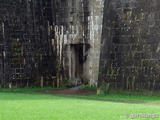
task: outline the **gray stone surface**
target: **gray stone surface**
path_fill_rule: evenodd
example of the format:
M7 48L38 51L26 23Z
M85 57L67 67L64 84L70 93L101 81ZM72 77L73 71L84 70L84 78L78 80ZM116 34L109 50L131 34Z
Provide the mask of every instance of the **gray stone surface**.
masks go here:
M107 0L105 4L104 14L103 29L102 44L100 64L100 73L99 80L101 84L103 80L111 84L115 88L119 87L127 89L160 89L160 60L159 62L160 54L159 50L160 38L159 30L160 22L160 15L159 17L160 11L160 0L126 0L128 1L123 0L119 1L120 0Z
M66 85L70 86L74 85L86 84L93 85L102 84L104 81L110 83L112 87L116 88L135 89L142 88L153 89L160 89L160 83L159 79L160 75L160 65L159 61L160 57L160 33L159 35L160 29L160 1L158 0L0 0L0 85L4 87L9 86L19 86L21 87L34 85L39 86L43 84L43 86L58 86Z

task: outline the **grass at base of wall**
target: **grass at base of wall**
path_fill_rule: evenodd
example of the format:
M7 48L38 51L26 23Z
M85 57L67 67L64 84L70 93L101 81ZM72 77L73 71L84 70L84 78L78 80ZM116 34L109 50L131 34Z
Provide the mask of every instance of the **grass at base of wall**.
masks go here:
M48 87L40 88L36 87L38 88L11 88L13 89L5 88L0 88L0 92L5 92L18 93L34 93L42 91L56 90L63 90L67 88L64 87L60 88L56 88Z
M97 94L89 96L83 96L84 98L93 99L110 101L121 102L126 102L141 103L147 103L156 104L160 104L160 91L151 91L147 90L131 91L119 89L111 89L109 93L110 94L105 95L102 91L102 93L98 95Z
M111 89L109 92L109 94L105 95L102 91L101 94L97 95L97 94L89 96L74 96L76 97L88 99L98 100L102 100L118 102L123 102L140 103L145 103L156 104L160 104L160 91L156 91L142 90L134 91L119 89ZM92 90L90 91L95 90L93 91L97 90L97 87L84 86L84 87L79 90Z
M80 89L80 90L89 91L93 91L97 90L97 87L96 86L92 86L86 85L81 88Z
M70 97L84 99L101 100L107 101L122 102L126 102L143 103L160 104L160 91L154 91L156 92L148 91L134 92L121 90L119 89L115 90L112 89L109 94L106 95L102 94L97 95L97 94L89 96L72 96ZM46 94L44 93L40 93L40 91L44 91L57 90L63 90L67 88L63 87L65 88L55 88L48 87L44 88L16 88L12 89L4 88L0 88L0 92L3 93L25 93L38 94L36 93L42 94ZM93 88L87 87L80 89L83 90L96 90L96 87L91 87ZM51 94L51 96L58 96L60 95Z

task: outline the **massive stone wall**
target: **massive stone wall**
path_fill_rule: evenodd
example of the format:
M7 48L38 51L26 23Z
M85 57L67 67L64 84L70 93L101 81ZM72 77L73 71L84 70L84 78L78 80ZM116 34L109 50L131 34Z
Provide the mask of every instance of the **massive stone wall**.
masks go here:
M0 8L0 24L1 56L0 60L1 64L0 68L1 80L1 85L6 86L10 85L14 86L18 85L22 86L31 84L35 85L40 84L43 86L43 84L52 84L51 81L58 87L61 85L65 85L69 83L73 85L84 84L96 85L98 80L99 54L100 56L100 46L102 27L103 10L104 0L91 0L93 1L85 0L13 0L1 0Z
M160 47L160 36L159 32L160 28L160 1L158 0L106 0L104 11L103 32L102 41L101 58L100 62L99 83L101 84L103 80L111 84L111 86L116 88L133 89L140 89L138 88L145 89L160 89Z
M37 85L40 80L38 79L42 78L46 81L45 83L46 85L50 76L54 76L55 72L55 62L56 57L51 45L51 32L54 20L53 15L54 15L52 3L51 2L53 1L49 0L45 1L41 0L0 0L0 81L1 81L0 85L5 87L9 85L10 86L22 86Z
M159 28L160 14L159 10L160 2L157 0L0 0L0 82L0 86L17 86L42 85L52 85L58 87L62 85L75 85L82 84L97 85L97 83L102 84L104 81L111 84L111 86L116 88L135 89L142 88L153 89L151 88L159 89L160 85L159 78L159 72L160 68L159 63L160 39Z

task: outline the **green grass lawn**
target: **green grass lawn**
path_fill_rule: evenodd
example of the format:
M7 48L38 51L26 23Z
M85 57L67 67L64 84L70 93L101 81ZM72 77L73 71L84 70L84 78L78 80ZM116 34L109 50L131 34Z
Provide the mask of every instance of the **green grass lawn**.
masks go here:
M37 88L33 88L31 89L25 88L23 89L0 89L0 120L131 120L132 115L145 114L155 114L160 115L160 97L152 96L142 96L134 95L118 94L112 93L106 96L102 95L94 95L87 97L62 97L57 95L53 95L37 93L38 91L45 90L55 90L52 88L43 88L45 89ZM153 120L150 118L145 118L147 119L141 118L142 119L138 118L133 120ZM89 99L96 99L111 100L109 101L88 100L86 100ZM137 102L140 104L124 103L122 102ZM156 120L160 120L160 116L159 118L153 119ZM126 115L130 116L127 119ZM141 105L141 102L145 102L143 103Z
M156 114L160 115L160 104L159 106L160 101L159 97L152 97L146 96L145 99L148 103L153 103L151 104L133 104L127 103L113 102L101 101L93 100L81 99L73 97L62 97L55 95L44 94L38 93L34 93L42 89L33 89L28 92L30 93L27 93L27 89L17 89L10 91L12 90L1 89L0 92L0 120L130 120L130 118L127 118L126 115L127 114L131 117L132 114ZM124 95L119 95L111 94L107 96L99 95L101 96L91 96L87 98L99 98L107 100L108 99L113 100L113 99L117 100L121 100L123 97L128 101L134 99L134 100L142 102L143 97L137 96L132 97L134 98ZM148 119L141 119L144 120L153 120L150 118L146 118ZM24 92L19 93L20 90ZM153 119L155 120L159 120L160 118L158 119ZM142 120L140 119L134 119L137 120Z

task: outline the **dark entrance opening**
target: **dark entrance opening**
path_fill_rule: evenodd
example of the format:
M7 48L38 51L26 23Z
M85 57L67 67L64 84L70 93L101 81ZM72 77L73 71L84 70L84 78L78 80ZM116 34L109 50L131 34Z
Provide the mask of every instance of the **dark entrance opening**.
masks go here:
M77 44L71 44L71 49L74 51L72 51L74 55L73 54L71 59L72 61L71 70L72 68L72 79L76 79L74 80L76 85L79 85L84 83L84 79L83 75L84 71L84 67L83 67L85 62L86 62L88 54L89 53L87 53L90 48L90 45L87 43L81 43Z

